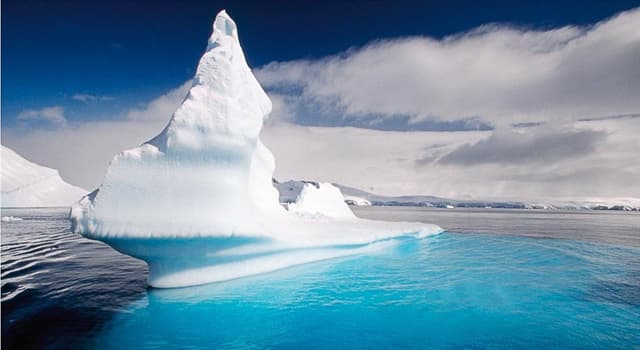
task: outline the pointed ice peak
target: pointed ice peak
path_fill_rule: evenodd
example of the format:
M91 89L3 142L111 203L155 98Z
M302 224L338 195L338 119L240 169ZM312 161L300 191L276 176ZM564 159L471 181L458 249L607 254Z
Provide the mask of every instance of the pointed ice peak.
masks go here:
M238 37L236 24L231 17L227 14L225 10L221 10L217 15L213 25L213 30L212 34L209 39L208 44L208 50L219 45L223 38L228 37L234 40L234 41L238 41Z
M238 38L237 26L224 10L216 16L206 51L200 59L189 94L174 114L167 127L157 136L149 142L163 152L182 149L196 150L200 156L205 152L223 154L231 154L231 149L245 148L252 151L256 146L256 141L263 124L271 110L271 102L248 66Z

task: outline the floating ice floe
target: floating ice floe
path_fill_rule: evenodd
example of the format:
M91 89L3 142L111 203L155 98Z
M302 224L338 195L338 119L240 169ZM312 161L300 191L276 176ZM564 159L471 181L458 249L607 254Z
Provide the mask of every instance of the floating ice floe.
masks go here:
M9 216L3 216L1 219L2 222L12 222L23 221L23 219L19 217Z
M121 252L146 261L149 266L148 284L155 287L179 287L226 280L274 270L294 265L384 248L399 237L423 237L441 232L438 226L420 223L397 223L366 220L355 217L346 204L338 189L328 184L305 188L287 210L279 202L279 195L272 182L275 161L271 153L258 137L271 108L271 102L247 66L234 21L222 10L216 17L206 51L200 60L190 91L163 131L140 147L122 152L112 160L101 187L73 206L71 211L72 229L87 237L105 242Z

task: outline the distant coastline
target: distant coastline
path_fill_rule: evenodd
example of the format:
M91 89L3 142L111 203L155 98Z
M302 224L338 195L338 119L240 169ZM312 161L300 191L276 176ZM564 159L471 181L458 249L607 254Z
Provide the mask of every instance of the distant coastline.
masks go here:
M496 200L474 199L463 200L424 195L383 196L355 188L334 183L341 191L347 204L354 206L396 206L442 208L450 209L457 208L512 209L572 210L629 211L640 211L640 199L635 198L615 199L617 198L604 199L536 200L521 200L517 201L507 200ZM294 180L282 182L273 179L273 183L280 193L280 203L287 203L294 199L305 183L318 184L314 181L300 180Z

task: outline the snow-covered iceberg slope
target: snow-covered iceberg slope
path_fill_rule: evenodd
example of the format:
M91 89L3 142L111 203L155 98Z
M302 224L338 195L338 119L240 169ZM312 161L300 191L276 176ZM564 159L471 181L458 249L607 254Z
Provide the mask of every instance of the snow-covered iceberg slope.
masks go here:
M297 203L302 209L295 212L288 211L279 204L277 191L273 186L274 157L259 139L260 130L271 109L271 102L247 66L234 21L222 10L216 17L206 51L200 60L189 94L160 134L140 147L120 153L111 162L102 186L73 207L71 212L72 228L87 237L106 242L119 251L146 261L149 266L149 285L157 287L178 287L224 280L273 270L297 264L351 254L381 247L399 236L421 237L442 231L438 226L418 223L390 223L365 220L333 210L344 204L341 198L331 204L337 197L335 193L312 193ZM310 212L315 215L300 215Z
M87 191L64 182L56 170L33 163L22 157L8 147L1 145L1 207L68 207L85 195Z
M343 196L341 190L332 184L328 183L321 183L310 181L288 181L280 183L273 179L274 186L279 191L279 202L286 207L288 211L297 213L298 215L315 216L324 216L350 218L356 217L347 205L347 198Z

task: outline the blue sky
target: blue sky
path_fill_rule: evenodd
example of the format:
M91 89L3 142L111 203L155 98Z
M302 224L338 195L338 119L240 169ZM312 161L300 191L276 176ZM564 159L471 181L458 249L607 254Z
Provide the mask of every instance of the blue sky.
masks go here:
M425 1L271 2L163 1L26 1L2 2L2 142L30 160L58 169L65 180L88 189L99 185L111 156L153 137L164 126L189 89L189 81L205 48L215 14L224 7L237 23L246 59L275 106L261 137L276 156L277 179L305 179L336 182L386 194L429 194L459 198L640 197L640 161L636 155L640 146L640 69L640 1Z

